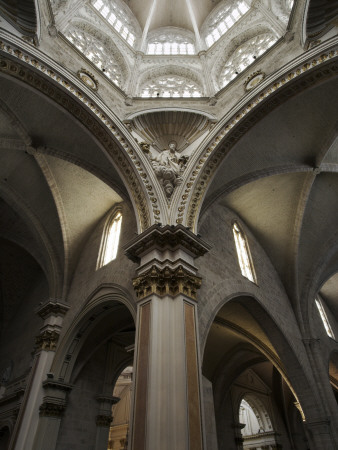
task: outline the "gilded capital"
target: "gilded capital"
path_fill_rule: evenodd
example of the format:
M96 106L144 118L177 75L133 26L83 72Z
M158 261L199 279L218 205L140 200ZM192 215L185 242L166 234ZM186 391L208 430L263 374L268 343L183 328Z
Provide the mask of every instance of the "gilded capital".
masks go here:
M55 331L49 330L45 330L39 335L35 338L35 351L41 351L39 350L50 351L54 351L56 350L57 342L58 344L59 334Z
M181 265L174 269L167 267L162 269L154 265L149 270L133 279L133 285L138 298L141 300L150 295L155 294L161 297L169 295L170 296L177 296L178 294L182 294L196 301L197 291L201 285L201 278L191 273Z

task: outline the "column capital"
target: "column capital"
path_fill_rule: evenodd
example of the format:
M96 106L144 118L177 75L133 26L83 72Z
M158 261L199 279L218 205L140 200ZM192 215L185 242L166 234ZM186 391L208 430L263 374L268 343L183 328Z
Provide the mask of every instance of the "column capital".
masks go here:
M43 330L35 339L35 352L38 352L42 350L47 351L55 351L59 338L59 334L57 331L51 330Z
M49 399L45 398L39 409L39 412L40 416L47 417L53 417L58 418L62 417L66 407L66 402L62 401L56 401L56 399Z
M109 428L113 420L113 417L110 415L103 415L101 414L96 416L96 425L100 427L105 427Z

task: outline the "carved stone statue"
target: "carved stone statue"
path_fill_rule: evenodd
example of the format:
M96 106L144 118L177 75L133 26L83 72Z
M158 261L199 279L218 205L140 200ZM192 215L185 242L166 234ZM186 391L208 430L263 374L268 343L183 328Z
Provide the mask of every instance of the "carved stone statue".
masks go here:
M156 175L163 187L167 197L170 198L176 186L181 184L183 180L181 176L186 166L188 160L188 156L181 156L176 150L177 145L175 141L171 141L168 145L168 149L164 149L158 156L152 157L149 151L149 147L146 143L141 143L140 146L149 159Z

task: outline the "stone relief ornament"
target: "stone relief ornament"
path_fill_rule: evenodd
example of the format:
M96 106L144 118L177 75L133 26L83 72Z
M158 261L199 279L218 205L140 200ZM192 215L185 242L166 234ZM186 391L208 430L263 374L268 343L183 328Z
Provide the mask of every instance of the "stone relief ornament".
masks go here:
M177 144L175 140L168 143L168 149L163 149L158 156L152 156L150 152L150 145L144 142L139 143L142 150L148 158L151 163L155 173L163 188L167 197L170 198L176 186L177 186L183 183L182 175L184 171L189 157L181 155L176 151Z
M259 71L252 73L247 79L244 84L246 90L248 91L252 89L262 81L265 77L265 73L261 72L262 71Z
M77 75L82 82L87 86L92 89L92 90L97 91L98 87L98 82L95 78L94 75L85 69L82 69L77 72Z

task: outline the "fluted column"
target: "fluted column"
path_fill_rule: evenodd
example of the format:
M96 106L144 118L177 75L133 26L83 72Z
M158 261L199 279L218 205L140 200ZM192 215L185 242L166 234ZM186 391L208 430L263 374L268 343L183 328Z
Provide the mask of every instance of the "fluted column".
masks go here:
M150 450L156 448L163 450L200 450L204 449L201 409L201 380L196 321L196 312L197 290L202 284L193 260L208 251L209 246L182 225L161 227L154 225L131 242L125 251L129 257L140 264L133 282L138 299L138 312L137 323L135 389L130 446L131 450Z

